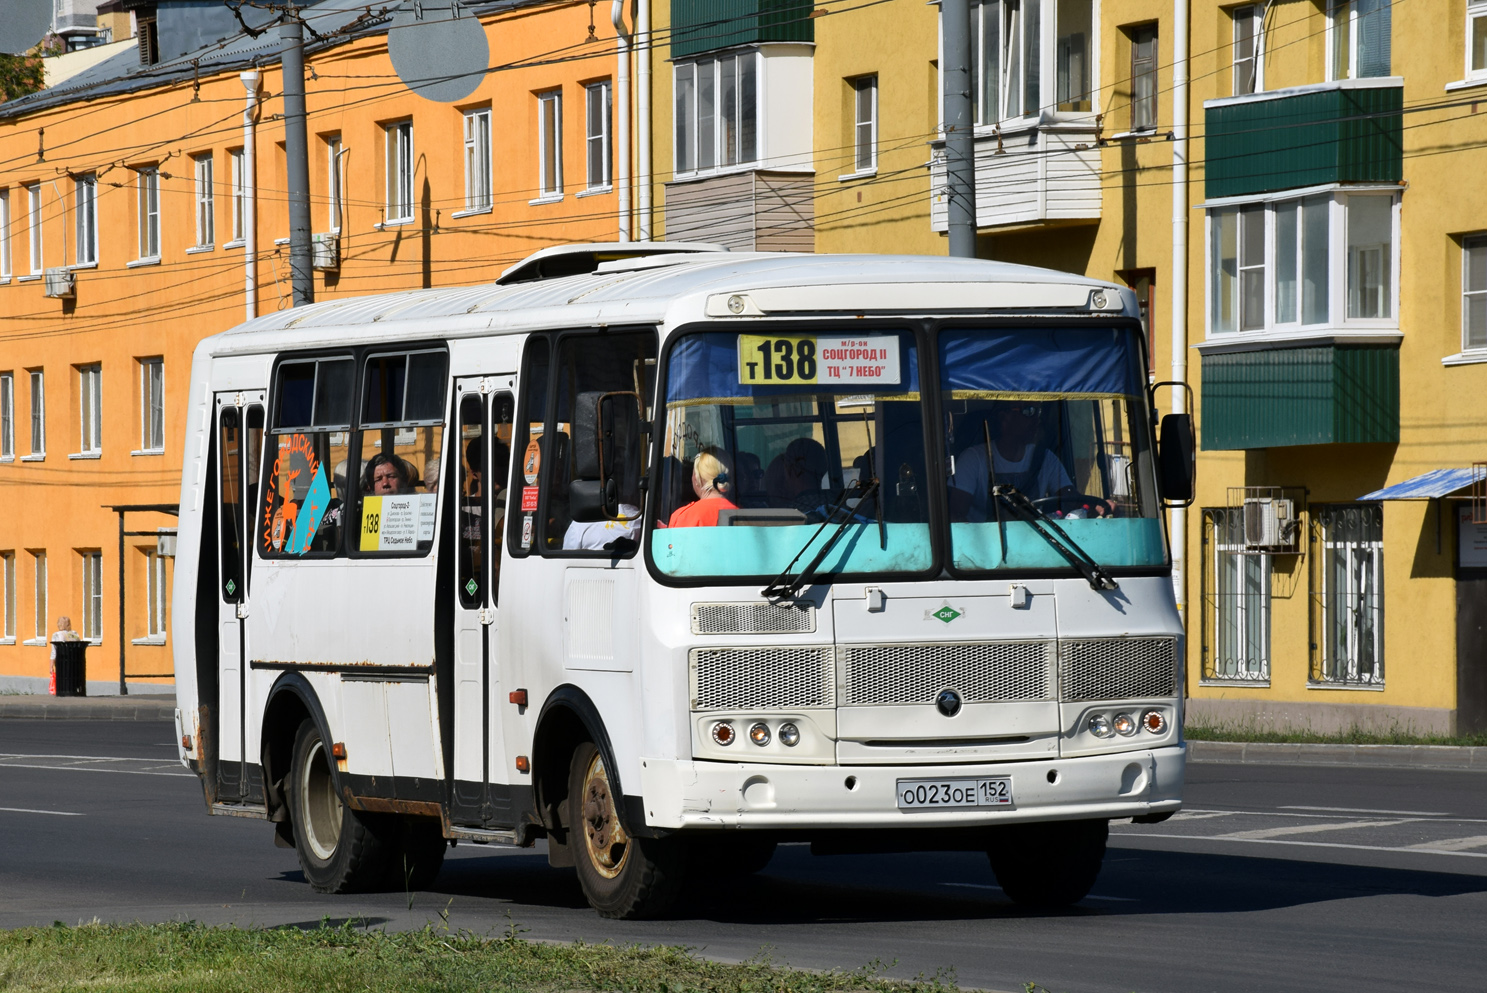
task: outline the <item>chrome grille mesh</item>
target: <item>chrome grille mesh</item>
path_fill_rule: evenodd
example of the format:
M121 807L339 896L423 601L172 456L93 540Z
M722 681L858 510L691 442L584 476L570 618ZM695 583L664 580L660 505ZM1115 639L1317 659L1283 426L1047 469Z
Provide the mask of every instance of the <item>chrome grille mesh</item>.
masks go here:
M829 646L803 648L693 649L690 654L693 683L693 708L697 710L792 709L834 706L834 650Z
M1052 642L1042 641L967 644L938 644L847 646L841 649L844 667L845 705L932 704L940 691L950 687L958 691L965 703L1040 700L1052 699L1050 678Z
M1175 639L1167 637L1064 640L1060 642L1059 674L1062 700L1070 701L1114 700L1131 698L1176 696L1178 691L1178 664Z
M720 602L716 603L693 603L691 611L692 632L696 634L737 634L810 633L816 630L815 606L800 608L789 605L760 602L749 603Z

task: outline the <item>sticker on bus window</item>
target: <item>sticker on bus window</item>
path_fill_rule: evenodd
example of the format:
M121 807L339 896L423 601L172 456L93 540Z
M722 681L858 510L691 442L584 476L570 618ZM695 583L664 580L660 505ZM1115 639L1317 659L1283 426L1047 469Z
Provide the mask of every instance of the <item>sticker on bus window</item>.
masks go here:
M535 512L537 508L539 489L535 486L525 486L522 490L521 508L523 512Z
M367 496L363 498L360 550L364 552L387 551L416 551L420 542L432 541L437 494L412 494L406 495Z
M523 550L530 549L532 541L534 526L534 519L532 514L527 514L523 516L520 546Z
M848 385L897 385L900 381L900 343L897 335L822 336L791 335L773 336L740 335L738 339L739 384L748 386L812 384L825 386Z
M530 486L535 484L540 470L541 456L541 451L538 439L533 438L527 446L523 459L523 473L526 483Z

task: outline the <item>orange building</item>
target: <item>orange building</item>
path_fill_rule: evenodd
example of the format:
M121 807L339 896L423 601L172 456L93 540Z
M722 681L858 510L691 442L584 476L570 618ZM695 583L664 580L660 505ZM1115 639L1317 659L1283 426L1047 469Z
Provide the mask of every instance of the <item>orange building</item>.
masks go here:
M47 640L64 614L88 641L91 692L129 682L171 681L167 615L190 358L199 339L291 302L280 40L272 25L238 22L225 5L176 0L121 0L138 29L137 45L39 94L0 105L0 689L38 690L49 669ZM475 6L489 53L483 70L443 88L469 92L445 103L421 97L398 77L389 54L389 23L366 20L364 9L331 0L306 10L306 79L316 296L486 282L535 250L557 243L617 240L621 191L614 180L616 32L588 3L491 3Z

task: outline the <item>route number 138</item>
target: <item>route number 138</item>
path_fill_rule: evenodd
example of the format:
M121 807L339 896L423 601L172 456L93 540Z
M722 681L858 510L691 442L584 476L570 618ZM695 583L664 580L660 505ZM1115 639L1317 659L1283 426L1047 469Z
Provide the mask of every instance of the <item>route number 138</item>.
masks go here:
M817 344L814 337L771 337L739 335L739 381L744 385L817 383Z

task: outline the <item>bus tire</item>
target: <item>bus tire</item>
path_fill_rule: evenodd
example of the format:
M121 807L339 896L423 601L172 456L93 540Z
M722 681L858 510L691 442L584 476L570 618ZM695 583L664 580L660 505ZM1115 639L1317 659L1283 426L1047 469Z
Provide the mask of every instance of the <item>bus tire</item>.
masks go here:
M603 755L592 742L583 742L576 748L570 764L568 806L571 828L569 840L580 884L589 902L602 917L617 919L643 919L661 915L675 902L682 879L683 858L677 840L630 837L621 823L616 807L619 801L610 788L608 772Z
M448 841L444 838L440 821L433 817L395 816L390 825L386 885L390 890L410 892L422 890L431 885L440 872L448 847Z
M315 891L333 894L379 889L388 859L388 846L382 834L375 831L371 818L345 806L337 793L329 748L315 721L306 719L299 727L295 740L288 797L298 859L307 880Z
M988 855L996 879L1008 898L1018 905L1034 909L1049 910L1065 908L1084 898L1093 886L1101 869L1108 836L1108 819L1010 825L997 831Z

